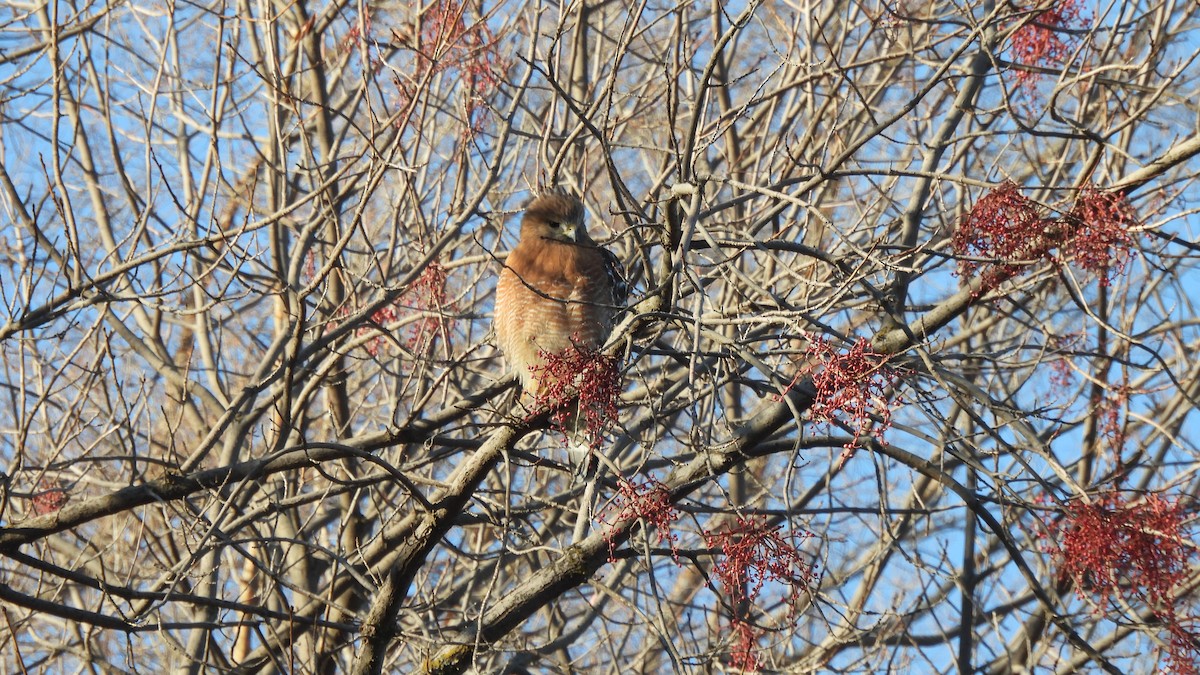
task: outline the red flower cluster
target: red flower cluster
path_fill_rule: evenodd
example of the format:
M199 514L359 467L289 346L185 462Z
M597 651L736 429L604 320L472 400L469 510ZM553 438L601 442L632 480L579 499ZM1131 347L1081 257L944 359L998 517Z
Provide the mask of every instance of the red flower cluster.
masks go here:
M808 334L806 350L807 365L800 369L789 388L803 376L811 374L816 396L808 412L811 418L818 423L831 423L839 419L853 429L854 439L846 448L849 453L862 435L869 433L880 440L891 424L890 391L902 375L902 371L888 364L891 356L876 352L866 338L859 337L848 351L841 352L821 335Z
M767 582L779 583L791 588L786 599L795 607L802 593L814 587L818 581L812 566L802 560L798 547L809 535L804 533L783 534L781 526L768 525L766 517L738 517L736 525L722 532L704 532L706 547L721 549L722 559L713 566L713 572L735 607L745 602L753 605ZM734 631L734 647L730 655L731 665L747 670L758 668L757 634L752 626L737 618L731 626Z
M32 510L35 515L43 515L55 512L61 509L69 500L69 495L64 487L52 487L36 493L32 498Z
M736 619L731 623L732 641L732 647L729 657L729 664L735 671L744 672L756 672L762 664L759 654L758 645L759 632L749 623Z
M1112 598L1118 594L1128 602L1139 602L1150 608L1171 632L1168 657L1173 664L1191 663L1192 670L1175 670L1171 672L1194 672L1197 634L1189 630L1177 605L1179 587L1188 577L1191 559L1196 552L1187 544L1183 526L1188 514L1180 503L1151 494L1132 502L1118 492L1099 496L1093 503L1074 502L1065 507L1065 517L1051 532L1061 573L1072 578L1080 595L1089 592L1098 602L1098 612L1109 606Z
M1071 366L1070 357L1066 352L1075 349L1081 342L1084 336L1079 332L1071 332L1061 335L1047 335L1047 348L1061 354L1049 364L1051 369L1049 376L1050 385L1057 390L1065 390L1073 385L1075 376Z
M735 605L745 601L753 603L760 594L766 582L781 583L790 587L789 600L794 601L817 581L812 567L802 560L798 547L809 535L805 533L782 534L782 526L768 524L766 517L738 517L735 526L721 532L704 532L705 546L720 549L723 557L712 569Z
M652 478L639 484L622 477L618 481L618 488L609 505L598 514L598 519L607 524L634 519L644 520L647 526L651 526L655 529L657 540L655 545L660 545L665 541L670 545L674 559L678 564L678 554L675 545L679 537L671 529L672 524L680 518L680 514L671 499L670 493L666 485ZM613 554L613 543L610 538L610 559ZM609 513L613 514L613 520L609 520Z
M1097 274L1102 286L1107 286L1115 274L1122 272L1133 250L1134 241L1130 231L1139 221L1124 193L1099 190L1091 186L1083 188L1069 212L1060 218L1040 218L1035 203L1021 195L1016 183L1006 181L982 197L955 231L951 241L952 251L959 256L996 260L985 268L985 288L991 288L1029 268L1029 262L1041 260L1063 261L1053 255L1052 249L1070 250L1069 258L1085 270ZM975 274L981 267L980 261L963 259L959 261L958 274L965 277Z
M371 315L372 325L359 326L355 335L364 335L397 321L400 315L398 308L406 308L426 313L410 326L405 344L419 355L428 355L436 339L440 336L449 342L449 332L454 320L446 318L445 313L454 310L454 304L446 290L447 270L437 262L433 260L395 302L380 308ZM377 356L386 342L385 336L379 335L367 343L366 348L370 356ZM408 298L408 304L401 303Z
M1166 659L1166 664L1162 672L1174 675L1200 675L1200 632L1195 625L1194 619L1187 621L1175 621L1167 625L1170 634Z
M1046 252L1038 243L1044 239L1047 225L1039 216L1035 204L1021 194L1017 185L1011 181L1005 181L978 200L964 220L955 231L951 243L952 251L959 256L993 259L1000 261L994 269L1005 278L1015 275L1022 268L1016 262L1043 256ZM981 262L963 259L959 261L958 274L963 277L972 276L979 268Z
M560 353L538 352L543 364L532 368L540 389L534 403L536 410L554 409L551 422L560 429L567 429L575 425L569 403L577 398L591 446L594 450L601 444L603 431L618 418L618 403L621 387L620 369L616 358L606 356L600 350L587 348L572 339L572 346Z
M1114 593L1124 591L1138 594L1152 607L1169 607L1175 603L1171 592L1186 576L1191 549L1184 544L1180 528L1187 515L1181 506L1151 493L1142 500L1130 504L1120 493L1109 493L1090 503L1076 502L1066 506L1066 515L1057 538L1063 571L1075 580L1079 589L1090 588L1102 607L1106 605Z
M485 20L469 24L464 20L464 5L454 0L439 0L421 18L417 49L416 76L412 81L420 81L425 74L452 71L458 74L465 85L464 111L469 133L479 132L487 119L486 99L498 88L504 67L499 56L498 42ZM415 93L411 85L397 80L403 98L410 101Z
M359 336L365 335L377 330L376 326L384 326L397 320L398 315L394 303L380 308L371 315L372 325L365 325L356 329L355 333ZM366 349L371 356L377 356L386 342L386 337L382 334L375 337L366 343Z
M1100 421L1100 433L1108 442L1111 449L1119 456L1125 442L1125 431L1122 419L1122 412L1128 404L1132 388L1127 385L1121 385L1109 389L1104 397L1097 404L1095 413Z
M453 320L446 317L445 312L454 311L454 304L447 292L447 270L436 261L432 261L406 291L404 296L411 298L409 306L413 309L429 313L414 324L411 329L407 341L408 346L420 354L428 354L436 338L440 336L448 342L450 329Z
M1035 15L1012 35L1010 43L1010 52L1013 63L1029 66L1052 67L1060 66L1068 59L1077 42L1065 32L1083 24L1083 16L1077 0L1060 0L1057 5ZM1018 83L1027 87L1035 85L1041 79L1041 73L1031 69L1018 69L1014 72Z
M348 32L341 41L340 50L344 53L348 53L356 49L363 44L364 40L369 39L372 26L372 19L369 7L364 9L360 21L355 21Z
M1072 260L1083 269L1098 274L1101 286L1108 286L1113 276L1123 272L1133 250L1134 241L1130 231L1139 221L1126 195L1118 192L1103 191L1088 185L1082 190L1072 209L1063 220L1063 226L1068 229L1062 234L1071 241Z

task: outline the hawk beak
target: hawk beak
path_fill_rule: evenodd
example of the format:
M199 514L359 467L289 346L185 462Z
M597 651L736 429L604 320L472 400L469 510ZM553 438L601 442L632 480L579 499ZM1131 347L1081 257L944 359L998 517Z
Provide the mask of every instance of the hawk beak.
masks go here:
M578 226L574 223L566 222L562 224L562 229L564 234L570 241L577 242L578 240Z

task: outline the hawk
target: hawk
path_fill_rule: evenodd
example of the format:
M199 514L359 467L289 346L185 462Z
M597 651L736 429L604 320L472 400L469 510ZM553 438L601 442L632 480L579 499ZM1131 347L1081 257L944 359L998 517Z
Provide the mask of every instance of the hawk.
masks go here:
M538 196L529 203L522 218L519 244L510 252L498 281L494 314L494 324L498 347L521 381L525 403L534 400L544 387L538 380L538 369L546 365L544 355L560 353L575 346L587 350L596 350L603 346L613 328L616 317L627 301L628 289L620 263L613 253L595 243L588 235L583 224L584 208L578 197L562 191L554 191Z

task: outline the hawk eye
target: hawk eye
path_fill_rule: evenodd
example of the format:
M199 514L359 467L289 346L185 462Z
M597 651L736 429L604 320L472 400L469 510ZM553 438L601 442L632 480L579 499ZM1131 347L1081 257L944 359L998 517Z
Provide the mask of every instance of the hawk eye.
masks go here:
M557 228L562 224L556 221L549 221L548 225L552 228Z

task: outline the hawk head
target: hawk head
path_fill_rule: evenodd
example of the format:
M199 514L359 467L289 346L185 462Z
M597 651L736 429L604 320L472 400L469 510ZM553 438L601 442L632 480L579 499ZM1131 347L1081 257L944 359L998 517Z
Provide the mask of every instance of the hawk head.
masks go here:
M582 203L578 197L563 190L556 190L541 194L532 200L528 205L522 220L521 231L522 239L535 237L574 244L591 242L583 225L584 208Z

